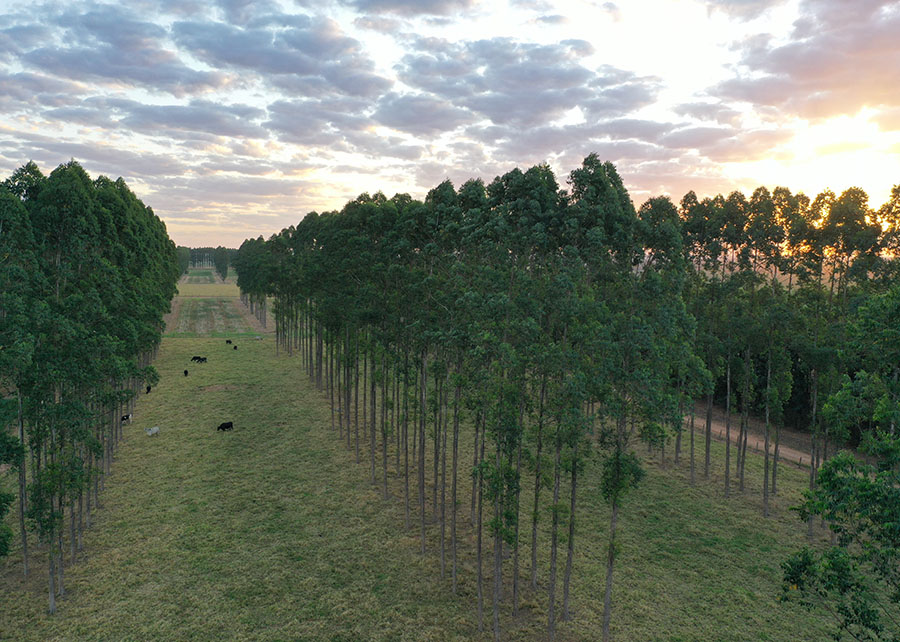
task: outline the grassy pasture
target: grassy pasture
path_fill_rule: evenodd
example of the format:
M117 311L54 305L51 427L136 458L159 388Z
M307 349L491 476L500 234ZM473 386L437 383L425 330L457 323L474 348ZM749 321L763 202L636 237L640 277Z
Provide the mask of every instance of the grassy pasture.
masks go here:
M240 296L240 292L235 283L225 282L227 283L184 283L182 282L178 284L178 295L182 297L212 297L223 298L230 297L237 298Z
M190 269L186 276L187 283L192 284L212 284L217 282L212 269Z
M253 329L245 316L238 307L240 304L237 299L223 298L207 298L191 297L182 299L177 320L173 328L167 328L166 336L179 337L183 338L204 336L217 337L229 337L244 334L258 334Z
M449 579L439 580L438 526L429 526L428 554L419 556L415 488L412 482L413 520L408 530L403 525L402 479L393 474L393 451L389 451L389 500L382 500L380 486L371 485L365 444L360 465L333 431L324 395L310 386L297 357L275 356L272 338L244 340L236 323L217 338L201 335L228 326L228 302L183 299L176 332L165 337L156 364L162 379L150 395L142 395L101 499L104 505L87 534L84 561L67 569L67 594L56 617L46 617L45 570L40 568L23 584L18 549L0 566L0 640L360 640L435 640L492 639L477 632L474 539L468 520L470 477L460 474L460 592L452 596ZM626 500L620 519L620 543L615 576L613 631L616 640L824 640L824 616L778 602L781 560L804 542L801 525L789 510L805 482L804 470L782 466L774 518L762 520L759 500L762 459L748 457L748 490L726 501L722 496L723 444L715 442L713 479L689 486L686 462L678 467L646 454L647 478ZM579 480L577 535L573 576L572 621L560 624L559 640L599 640L609 513L599 494L598 465L591 464ZM528 587L531 479L523 480L522 608L519 619L511 620L507 601L502 620L506 640L544 639L549 513L541 512L539 592ZM465 426L460 442L461 472L471 463L471 430ZM566 533L562 528L558 597L561 601ZM236 426L232 433L215 432L218 423L231 420ZM490 628L490 580L487 576L485 615ZM161 427L159 437L145 437L143 427ZM193 353L209 357L206 365L189 362ZM225 345L221 336L234 338L238 352ZM487 544L485 572L492 568ZM2 486L14 488L11 472Z

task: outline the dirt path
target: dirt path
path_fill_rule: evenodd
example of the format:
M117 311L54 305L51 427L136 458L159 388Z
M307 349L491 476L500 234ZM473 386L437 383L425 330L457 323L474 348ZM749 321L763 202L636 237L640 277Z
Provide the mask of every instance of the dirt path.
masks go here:
M779 446L779 460L786 460L799 465L809 465L809 454L782 442ZM747 439L747 448L762 455L764 448L764 432L757 432L758 427L751 421ZM720 440L724 442L726 430L724 417L718 416L714 412L711 423L711 433ZM705 430L705 410L698 407L695 418L695 431L702 436ZM732 415L732 421L730 434L732 443L737 444L740 434L740 420L738 416ZM769 449L770 455L774 455L774 429L770 429L770 445ZM689 428L690 417L685 418L685 427Z

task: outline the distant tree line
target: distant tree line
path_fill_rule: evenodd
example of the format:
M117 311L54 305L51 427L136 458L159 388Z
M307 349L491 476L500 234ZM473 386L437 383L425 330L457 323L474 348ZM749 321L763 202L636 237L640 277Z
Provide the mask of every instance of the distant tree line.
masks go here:
M492 601L493 629L498 638L501 595L517 614L525 583L535 592L542 574L548 597L547 628L552 640L558 620L569 619L570 583L577 521L576 488L585 464L599 462L602 494L610 506L602 637L609 639L616 537L627 492L637 486L644 472L634 446L644 441L662 457L669 446L678 465L686 450L692 484L698 467L709 477L712 410L717 400L727 408L724 495L744 491L750 415L765 420L764 515L776 490L781 427L790 424L811 432L809 495L816 493L820 465L843 444L863 445L883 465L897 437L900 359L896 353L897 251L900 240L900 185L881 209L871 210L866 193L854 187L837 196L827 190L812 199L784 188L700 199L691 191L676 205L666 197L650 198L636 210L614 166L589 155L561 189L548 165L510 171L490 182L440 183L421 202L404 195L363 194L338 212L312 213L268 240L248 239L233 258L243 299L258 307L272 298L278 350L298 351L309 376L331 401L333 429L361 463L366 449L371 479L386 491L389 469L403 481L406 524L417 518L422 552L426 547L426 523L437 524L442 577L446 567L456 590L460 467L474 476L467 514L476 542L478 628L484 627L484 599ZM458 461L460 434L472 440L473 461ZM538 542L538 520L549 519L550 542ZM549 568L537 568L538 546L549 546ZM490 573L485 573L484 534L491 538ZM523 497L521 481L531 475L533 496ZM694 447L697 421L704 444Z
M191 267L203 267L214 268L223 280L227 279L229 267L237 250L220 246L216 247L190 248L178 245L177 252L180 274L186 274Z
M34 163L25 164L0 184L0 450L0 462L12 465L18 472L18 519L23 557L23 571L27 576L36 551L48 555L50 612L55 612L57 597L65 593L64 568L78 558L84 528L90 525L92 510L100 506L100 493L122 431L122 417L130 412L137 392L159 378L150 363L161 340L163 317L174 294L179 267L176 251L163 222L133 194L122 179L92 178L73 160L44 176ZM0 491L0 518L12 503L12 495ZM0 531L0 555L8 551L9 532ZM29 529L37 538L37 547L28 533Z

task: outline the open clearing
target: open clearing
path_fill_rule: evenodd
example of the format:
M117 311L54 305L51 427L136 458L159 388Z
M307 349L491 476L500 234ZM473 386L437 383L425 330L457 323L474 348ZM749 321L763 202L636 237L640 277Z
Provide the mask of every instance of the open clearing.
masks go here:
M141 396L101 498L103 504L86 536L84 560L66 569L67 594L56 617L46 616L46 570L38 567L27 582L21 580L21 554L17 548L0 566L0 640L417 640L492 639L477 632L474 542L468 518L470 478L460 474L460 592L452 596L449 578L440 579L437 526L429 527L428 554L419 556L415 509L410 529L403 528L402 486L389 460L390 499L370 484L367 450L361 464L331 430L331 415L323 394L311 387L297 357L276 356L271 335L256 341L244 336L251 324L239 301L208 298L180 300L175 331L164 338L156 364L162 378L151 394ZM772 520L760 518L761 457L747 458L747 494L722 499L723 444L715 442L713 479L689 486L686 460L677 467L646 455L647 478L626 499L620 518L621 540L615 575L613 630L616 640L824 640L824 615L779 602L780 562L804 541L801 526L788 507L796 503L807 473L788 465L779 469L779 495ZM559 626L560 640L599 640L609 513L599 494L598 463L590 462L580 486L572 604L574 619ZM544 640L548 554L547 515L541 515L540 591L523 590L521 617L512 621L508 602L503 608L504 640ZM471 432L461 435L461 462L471 461ZM527 585L529 550L523 535L523 584ZM235 422L231 434L214 430L223 421ZM159 425L161 435L148 439L142 429ZM189 362L194 354L208 357L206 365ZM490 589L486 596L486 626L490 626ZM702 434L697 433L698 463L702 463ZM12 473L6 473L3 486L14 489ZM522 493L531 493L531 480L525 479ZM226 345L223 337L233 338L239 350Z

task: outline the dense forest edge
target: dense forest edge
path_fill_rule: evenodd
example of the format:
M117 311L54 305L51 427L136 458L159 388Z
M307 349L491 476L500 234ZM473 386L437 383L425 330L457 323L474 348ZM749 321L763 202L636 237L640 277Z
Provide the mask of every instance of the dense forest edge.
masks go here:
M270 238L245 240L234 259L243 301L259 310L272 301L278 350L300 353L307 373L331 403L333 427L360 461L359 429L367 442L372 484L381 478L387 495L389 439L404 486L405 520L419 519L421 552L426 550L426 476L432 480L434 520L441 524L441 569L447 553L455 592L457 495L458 445L460 421L474 423L476 446L472 503L478 553L478 626L500 638L500 601L518 612L521 582L536 586L537 522L545 507L550 513L547 636L553 640L559 620L568 620L578 479L587 463L601 466L601 492L610 507L602 638L610 639L618 521L646 472L634 451L639 444L683 458L688 415L690 479L709 478L713 403L725 406L724 497L744 492L750 415L764 419L762 514L766 518L778 487L780 432L787 425L810 433L808 493L798 512L812 541L817 518L831 530L833 547L806 547L784 562L783 599L821 607L832 617L836 632L858 639L890 639L897 634L900 442L897 438L900 304L896 254L900 237L900 185L881 208L873 211L863 190L825 191L812 199L783 187L700 199L691 191L676 205L667 197L650 198L636 210L614 166L590 154L561 190L549 165L513 170L487 184L476 178L458 187L445 180L419 202L406 195L363 194L339 211L311 214ZM482 548L492 548L491 587L484 582ZM694 422L705 424L705 440L694 448ZM530 476L534 496L521 495L523 476ZM532 563L519 558L527 541Z
M178 279L192 268L213 268L223 281L234 268L242 300L261 323L274 319L275 351L298 357L311 385L323 394L331 411L331 428L388 498L389 464L407 526L418 526L420 551L438 554L452 593L457 592L457 545L464 514L476 547L477 627L501 638L501 623L518 614L527 587L546 593L545 633L551 640L569 619L575 547L585 533L576 498L589 475L609 508L604 547L603 639L608 641L615 610L615 565L630 500L645 481L647 461L637 448L688 466L690 485L716 476L711 427L714 405L726 409L722 496L734 499L759 486L761 515L767 517L782 480L781 431L790 428L809 433L808 488L797 514L810 543L783 562L783 584L772 593L828 615L836 636L887 641L900 634L900 442L896 428L900 415L900 285L896 255L900 242L900 184L877 211L860 188L808 197L781 187L700 199L691 191L677 205L667 197L651 198L636 209L614 166L590 154L561 187L547 164L510 172L490 182L440 183L421 202L405 195L362 194L339 211L310 214L270 239L247 239L239 249L176 247L161 220L119 180L91 179L74 160L45 176L30 162L0 184L0 429L0 468L16 471L15 493L0 487L0 557L20 538L24 575L36 553L47 557L49 611L65 593L65 567L77 559L137 394L149 394L159 379L153 365ZM763 466L748 465L751 417L764 425ZM472 459L461 460L459 438L473 429ZM15 506L18 534L3 522ZM460 496L460 477L470 478L470 495Z

